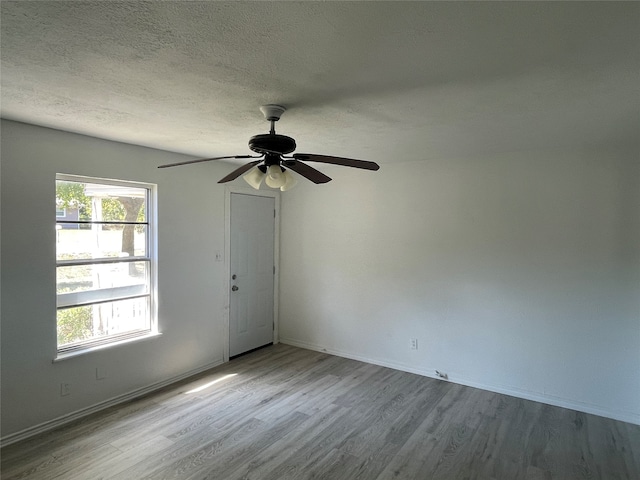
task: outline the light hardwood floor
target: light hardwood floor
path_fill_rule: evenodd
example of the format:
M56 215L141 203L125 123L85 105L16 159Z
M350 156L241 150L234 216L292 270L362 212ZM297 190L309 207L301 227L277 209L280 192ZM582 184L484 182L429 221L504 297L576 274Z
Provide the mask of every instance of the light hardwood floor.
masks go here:
M285 345L277 345L248 354L201 375L132 402L103 411L69 425L2 449L2 479L40 480L239 479L450 479L640 479L640 426L594 416ZM198 392L186 392L219 380Z

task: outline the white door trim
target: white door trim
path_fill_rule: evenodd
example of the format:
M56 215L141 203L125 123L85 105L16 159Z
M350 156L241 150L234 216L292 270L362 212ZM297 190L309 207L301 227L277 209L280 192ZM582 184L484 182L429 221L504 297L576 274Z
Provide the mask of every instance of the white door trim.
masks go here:
M279 308L278 302L279 296L279 262L280 208L280 192L273 190L256 190L250 187L225 185L225 255L224 253L225 272L224 288L225 288L224 304L223 327L224 341L223 362L229 362L230 308L230 279L231 273L230 269L231 229L231 194L235 193L263 197L267 197L274 198L275 211L274 226L274 262L275 266L274 283L274 309L273 316L274 320L273 343L278 343Z

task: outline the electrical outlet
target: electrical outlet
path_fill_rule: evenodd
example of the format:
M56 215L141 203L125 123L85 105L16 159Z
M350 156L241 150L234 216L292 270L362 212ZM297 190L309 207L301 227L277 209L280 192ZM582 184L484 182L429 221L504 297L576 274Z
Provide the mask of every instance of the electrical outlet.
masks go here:
M60 396L69 396L71 393L71 384L67 383L61 383L60 386Z
M417 350L418 348L418 339L416 338L410 338L410 343L409 345L411 350Z
M103 367L97 367L96 370L96 380L103 380L107 378L107 373L105 368Z
M221 262L223 260L223 256L221 252L220 251L216 251L215 254L215 261L217 262Z

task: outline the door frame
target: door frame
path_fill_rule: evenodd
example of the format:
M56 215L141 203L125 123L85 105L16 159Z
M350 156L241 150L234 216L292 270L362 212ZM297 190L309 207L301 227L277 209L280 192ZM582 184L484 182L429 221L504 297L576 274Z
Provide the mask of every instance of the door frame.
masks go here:
M262 197L273 198L275 211L274 226L274 261L275 271L273 279L274 281L274 299L273 303L274 307L273 316L274 323L273 336L273 344L278 343L279 307L278 303L279 295L279 272L280 216L280 192L275 190L258 190L248 187L225 185L225 243L224 264L225 278L223 284L225 289L224 302L223 327L224 340L223 357L223 362L229 362L230 336L230 286L231 268L230 261L231 239L231 194L241 194Z

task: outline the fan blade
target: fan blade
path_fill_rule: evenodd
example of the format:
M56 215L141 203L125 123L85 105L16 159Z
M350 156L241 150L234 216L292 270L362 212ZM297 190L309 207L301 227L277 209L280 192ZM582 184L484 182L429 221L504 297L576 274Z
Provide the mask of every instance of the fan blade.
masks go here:
M231 181L235 179L255 166L261 162L262 162L262 159L256 161L250 162L238 168L217 182L218 183L225 183Z
M165 168L184 165L211 161L215 160L228 159L240 159L255 158L259 157L248 155L238 155L236 156L227 156L210 158L191 160L180 162L169 164L162 165L157 168Z
M295 160L289 160L282 163L286 166L297 173L303 176L314 183L318 184L327 183L332 179L321 172L303 163L299 162Z
M373 162L333 156L310 154L297 153L292 156L297 160L318 162L364 169L376 171L380 168L379 165Z

